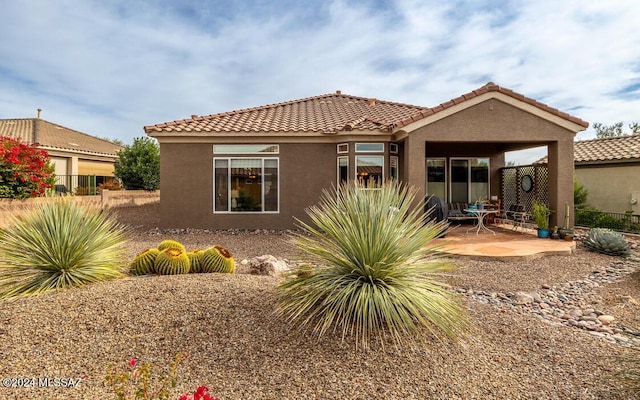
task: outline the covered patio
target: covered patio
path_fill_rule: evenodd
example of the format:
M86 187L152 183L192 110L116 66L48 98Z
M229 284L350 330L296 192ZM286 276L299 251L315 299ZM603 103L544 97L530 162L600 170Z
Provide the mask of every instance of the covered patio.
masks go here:
M488 232L476 234L475 229L469 229L470 225L451 225L446 237L435 240L443 246L442 251L450 255L483 258L509 259L514 258L532 258L549 255L570 255L576 250L576 241L542 239L538 238L535 230L523 228L512 229L512 225L506 224L490 225L495 234Z

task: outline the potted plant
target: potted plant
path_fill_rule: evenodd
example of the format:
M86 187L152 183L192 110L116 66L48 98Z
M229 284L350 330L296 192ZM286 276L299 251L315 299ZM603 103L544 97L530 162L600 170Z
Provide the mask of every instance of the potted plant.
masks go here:
M554 226L553 230L550 237L552 239L559 239L560 237L560 235L558 231L558 227L556 226Z
M538 228L537 232L539 238L549 238L549 218L551 211L546 204L541 203L537 201L534 201L532 210L531 214Z
M569 207L568 203L565 203L564 223L562 228L560 228L558 232L560 236L561 237L559 238L564 240L567 234L571 234L571 238L573 234L573 229L572 231L569 227ZM572 240L570 239L572 238L568 239L566 240Z

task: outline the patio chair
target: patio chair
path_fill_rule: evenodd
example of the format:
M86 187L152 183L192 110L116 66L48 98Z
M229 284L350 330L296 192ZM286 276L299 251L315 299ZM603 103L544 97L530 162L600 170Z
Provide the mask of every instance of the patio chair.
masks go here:
M500 215L500 219L506 220L513 225L512 229L516 229L519 227L524 228L530 219L530 215L522 204L511 204L508 209L504 209Z

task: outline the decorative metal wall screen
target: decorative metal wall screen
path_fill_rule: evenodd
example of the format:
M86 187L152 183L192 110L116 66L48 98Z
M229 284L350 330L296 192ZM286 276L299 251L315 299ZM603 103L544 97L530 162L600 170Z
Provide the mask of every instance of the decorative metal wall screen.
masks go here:
M502 208L507 209L513 204L523 204L527 211L531 211L534 200L549 205L548 182L548 168L546 164L510 167L505 167L501 169L501 192ZM530 176L532 185L527 184Z

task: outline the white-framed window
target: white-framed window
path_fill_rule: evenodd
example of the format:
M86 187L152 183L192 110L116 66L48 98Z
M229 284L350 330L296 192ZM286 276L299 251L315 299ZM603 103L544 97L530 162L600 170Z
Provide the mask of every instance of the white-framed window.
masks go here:
M271 144L218 144L213 146L213 153L216 154L265 154L263 153L278 154L279 152L279 145Z
M279 158L260 158L244 157L240 158L226 157L215 157L214 162L214 213L234 213L238 212L261 213L279 213Z
M398 154L398 145L395 143L390 143L389 146L389 150L390 154Z
M390 178L394 180L398 180L399 176L398 160L398 156L390 156L389 161L389 168Z
M355 146L355 152L358 153L383 153L384 151L384 143L356 143Z
M342 143L337 145L337 153L340 154L344 154L348 153L349 149L349 144L347 143Z
M359 181L364 184L364 188L370 185L379 184L383 182L384 178L384 156L355 156L355 166L356 176Z
M337 180L338 186L344 182L348 182L349 178L349 156L341 156L337 158Z

